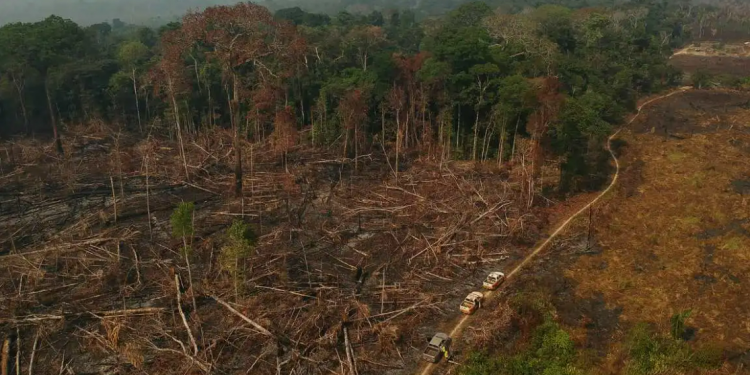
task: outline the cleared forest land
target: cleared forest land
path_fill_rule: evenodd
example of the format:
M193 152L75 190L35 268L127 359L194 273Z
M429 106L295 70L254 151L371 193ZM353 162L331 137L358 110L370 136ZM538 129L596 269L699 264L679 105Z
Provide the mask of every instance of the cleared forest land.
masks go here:
M739 77L747 77L750 66L750 46L747 46L742 43L725 43L718 41L704 41L695 43L674 53L670 58L670 64L690 75L691 74L700 71L714 75L725 75Z
M0 200L0 291L0 340L8 339L12 374L17 366L25 373L32 365L35 373L59 373L61 367L76 373L245 373L331 373L354 364L360 374L383 372L407 373L417 366L422 346L437 324L459 314L457 308L468 287L479 285L487 270L518 259L539 238L546 223L546 203L531 207L516 172L402 156L397 181L395 165L374 148L357 161L300 147L289 154L286 167L279 155L265 146L244 144L245 197L233 197L233 159L228 152L232 134L193 135L184 143L190 180L186 181L178 142L151 139L144 141L100 127L72 128L65 139L66 156L58 157L48 143L29 140L3 143ZM256 236L252 254L228 265L222 256L228 242L226 231L236 219L247 223ZM194 202L193 233L184 241L174 235L170 216L181 202ZM242 270L239 284L232 282L232 271Z

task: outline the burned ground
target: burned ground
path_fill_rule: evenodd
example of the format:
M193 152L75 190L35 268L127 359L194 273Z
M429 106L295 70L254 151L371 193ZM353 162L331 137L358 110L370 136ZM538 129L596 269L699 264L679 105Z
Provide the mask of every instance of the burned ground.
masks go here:
M671 65L689 74L701 71L714 75L725 75L739 77L746 77L750 63L750 58L745 57L723 56L706 56L684 55L675 55L670 60Z
M750 48L741 43L726 43L722 41L703 41L688 46L676 52L670 59L670 64L689 75L698 71L702 71L712 75L723 75L739 77L747 77L748 68L750 65Z
M750 292L748 260L750 256L750 207L742 186L750 165L747 153L734 145L750 141L748 93L726 91L692 91L668 98L648 108L629 130L620 135L628 144L620 158L622 179L617 191L601 208L601 219L596 221L595 232L603 248L602 253L578 258L566 274L578 283L576 290L577 298L595 298L602 295L607 305L622 308L621 320L624 327L640 322L651 322L664 331L670 315L689 309L694 311L689 324L695 328L694 346L719 345L730 355L745 352L750 345L750 328L745 317L750 305L746 297ZM616 359L618 348L613 347L610 352Z
M157 137L144 141L104 129L72 129L65 135L66 157L57 157L47 143L27 140L3 143L0 200L0 266L0 339L8 339L22 372L55 373L66 368L75 373L245 373L330 373L348 365L346 341L350 343L359 373L407 373L415 368L425 340L444 322L459 315L457 308L468 287L477 285L491 267L521 258L526 249L516 245L536 242L546 224L545 209L527 207L514 171L503 171L504 179L496 168L413 159L402 162L397 181L392 163L374 151L354 161L328 152L301 147L290 154L288 171L268 145L244 145L244 198L232 197L231 136L222 132L191 135L185 145L188 162L183 166L178 143ZM246 274L236 293L220 259L227 229L237 218L249 224L257 237L253 254L240 263ZM189 269L183 256L181 238L173 238L169 215L183 201L195 202L194 234L189 240Z

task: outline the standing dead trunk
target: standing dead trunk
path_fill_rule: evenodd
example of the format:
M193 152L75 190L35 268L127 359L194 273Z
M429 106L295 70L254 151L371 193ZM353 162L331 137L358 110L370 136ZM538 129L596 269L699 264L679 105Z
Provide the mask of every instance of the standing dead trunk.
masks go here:
M28 124L29 126L27 111L26 107L23 93L23 89L25 85L24 83L19 83L19 81L15 75L11 75L12 80L18 94L19 99L22 111L24 122L24 128L26 133L29 134L29 129Z
M482 151L481 156L482 154L481 160L484 161L487 159L489 151L491 138L494 134L494 131L489 129L491 129L494 123L490 122L490 124L486 127L485 128L484 136L482 142Z
M384 106L381 105L381 143L384 147L385 141L385 110Z
M343 158L347 158L348 154L348 149L349 133L349 129L345 126L344 125L345 141L343 151Z
M513 137L511 153L511 161L515 160L515 151L517 135L519 125L520 121L520 117L518 117L516 123Z
M238 197L242 196L243 179L242 172L242 154L240 141L239 116L239 88L236 74L233 74L233 100L230 101L230 108L232 119L232 125L234 128L234 138L235 160L235 195Z
M146 90L146 92L144 96L146 107L146 120L149 121L150 121L151 118L150 113L150 104L148 90Z
M408 149L409 145L409 123L411 110L409 108L406 113L406 117L404 125L404 132L402 138L403 143L404 141L404 147Z
M358 154L359 134L358 130L359 126L358 124L354 124L354 139L355 159L355 175L358 171Z
M45 76L44 81L44 86L50 117L53 133L56 148L59 154L64 154L64 152L58 130L55 114L52 104L51 95L49 89L48 79Z
M197 304L195 298L195 290L193 287L193 282L189 252L190 248L188 244L185 236L183 236L183 254L188 272L188 287L189 287L192 300L192 304L194 309L193 311L197 311Z
M153 226L151 216L150 206L149 171L149 156L148 153L145 157L145 167L146 179L145 177L146 185L146 200L147 216L149 227L149 232L150 240L153 236Z
M143 132L143 128L142 127L140 111L138 94L136 77L135 73L136 73L135 69L132 69L132 74L131 78L133 83L133 86L135 101L137 113L137 117L139 129L142 133Z
M504 146L505 144L506 128L507 120L504 116L500 137L499 135L498 156L498 166L502 165L503 161Z
M189 182L190 177L189 175L183 141L180 119L179 106L175 96L173 83L171 77L168 80L169 95L172 103L174 114L177 133L179 143L180 147L180 153L183 160L183 165L185 173L186 178Z
M398 182L399 161L399 157L401 145L401 130L399 116L400 118L400 112L397 108L396 113L396 121L397 125L396 140L396 148L395 167L395 171L396 181Z
M473 142L472 153L472 161L476 161L476 156L478 137L479 115L479 111L477 110L476 112L474 128Z
M209 114L208 115L209 125L212 129L214 126L214 107L213 100L211 92L211 86L207 82L206 87L207 85L208 103L208 110Z
M460 147L459 141L461 132L461 108L460 104L457 105L458 109L457 111L458 113L457 122L456 141L456 148L459 149Z

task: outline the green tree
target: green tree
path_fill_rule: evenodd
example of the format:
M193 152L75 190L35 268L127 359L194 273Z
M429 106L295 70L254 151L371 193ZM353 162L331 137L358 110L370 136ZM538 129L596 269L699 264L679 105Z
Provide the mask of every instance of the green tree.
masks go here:
M569 334L556 323L547 317L544 323L536 328L529 346L523 351L511 357L492 357L488 354L475 352L470 354L466 365L460 369L460 375L580 375L584 373L575 366L576 351L575 344Z
M690 316L692 312L691 310L687 310L676 314L671 317L670 322L671 332L670 330L671 335L674 340L682 340L685 334L685 322Z
M148 47L139 41L131 41L125 43L120 46L117 55L118 60L125 70L129 72L132 83L135 104L139 129L142 131L141 115L140 111L139 98L137 83L137 77L136 73L138 69L142 67L143 63L149 59L150 55Z
M35 69L41 76L44 82L44 89L47 100L49 114L57 151L62 154L63 150L52 100L49 78L51 73L57 68L79 57L85 37L83 30L72 21L56 16L51 16L42 21L32 24L29 31L25 36L23 45L18 51L27 65Z
M219 258L219 262L222 268L232 276L235 290L235 298L237 299L239 295L241 282L244 278L244 260L253 255L254 245L254 235L248 226L243 221L235 221L226 232L225 244L222 248Z

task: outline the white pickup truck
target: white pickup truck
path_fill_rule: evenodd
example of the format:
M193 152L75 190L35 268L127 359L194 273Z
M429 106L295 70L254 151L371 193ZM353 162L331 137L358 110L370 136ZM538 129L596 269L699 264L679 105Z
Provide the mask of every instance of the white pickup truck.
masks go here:
M475 313L476 309L480 307L484 297L481 292L471 292L463 301L460 306L460 311L465 314L470 314Z
M483 286L485 289L494 290L498 288L502 283L505 279L505 274L499 271L495 271L490 273L484 281Z

